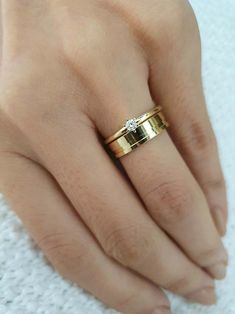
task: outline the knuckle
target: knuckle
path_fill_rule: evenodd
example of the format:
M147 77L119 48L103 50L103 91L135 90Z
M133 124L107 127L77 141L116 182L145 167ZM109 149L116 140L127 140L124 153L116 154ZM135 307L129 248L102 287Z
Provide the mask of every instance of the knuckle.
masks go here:
M20 65L16 72L21 72L14 79L10 78L4 79L0 89L0 97L1 109L9 119L12 122L27 134L27 136L34 135L41 136L45 133L44 139L46 139L48 127L57 127L58 125L63 126L63 122L76 117L73 111L72 104L68 107L67 102L58 102L58 98L63 97L64 92L62 89L57 91L51 90L48 87L48 82L44 74L45 68L38 69L38 64L33 63L33 65L29 65L21 68ZM86 116L87 115L80 110L80 114L77 122L91 127L92 125ZM35 86L39 86L39 88L35 88ZM51 101L48 103L48 98Z
M68 239L68 234L62 233L54 233L48 234L44 236L38 240L38 244L42 249L48 256L59 268L63 270L67 268L68 262L70 263L74 260L77 266L81 268L86 265L87 260L89 257L89 249L84 245L80 243L78 248L77 243L70 238Z
M138 295L133 293L133 294L126 296L126 298L122 298L121 300L117 300L115 303L113 307L117 309L119 309L119 311L126 312L131 306L131 304L135 304L136 300L138 299Z
M190 6L188 1L185 1L180 0L176 1L173 1L173 3L169 11L170 17L166 22L170 33L174 36L176 33L177 37L177 40L181 40L179 39L185 40L186 36L184 35L186 35L194 33L198 34L198 29L195 16L193 12L192 7ZM187 27L184 26L187 25Z
M37 70L38 65L33 66L32 64L21 65L17 63L11 63L8 67L7 65L8 72L14 71L14 76L4 72L4 78L1 85L0 92L1 107L5 114L10 117L12 121L17 122L24 120L30 120L28 115L34 107L33 104L33 99L35 99L35 91L34 87L39 83L39 77L40 75L38 69ZM34 92L31 91L34 90Z
M43 248L45 251L50 252L60 252L62 248L70 244L68 243L64 240L65 236L63 233L51 233L46 235L45 235L41 238L40 238L38 242L39 246Z
M64 39L63 48L65 53L69 58L75 62L79 69L79 74L85 74L91 67L93 70L93 65L97 66L97 62L100 57L104 51L108 49L108 42L110 37L107 34L107 26L105 21L98 17L94 16L88 17L80 17L80 21L83 25L82 31L75 30L71 27L71 33L76 32L70 36L65 36ZM72 37L75 35L77 39L73 44L70 39Z
M212 130L208 131L208 129L204 127L201 123L196 122L192 122L190 125L190 129L188 134L188 138L186 141L190 148L191 147L193 151L199 152L215 150L217 148L216 139Z
M181 184L180 181L165 181L155 186L152 190L147 193L144 198L147 206L148 206L155 217L162 222L167 224L169 223L173 223L177 222L181 220L188 215L190 208L190 204L192 201L192 195L190 190L186 186L186 184Z
M6 80L3 80L3 81L0 92L1 102L1 107L4 113L8 115L10 117L14 117L15 111L16 109L17 111L17 103L18 105L21 97L21 91L22 83L18 82Z
M108 256L110 256L124 265L134 268L138 267L138 266L149 253L150 243L150 238L148 233L145 229L140 226L134 225L123 228L117 228L112 230L106 238L103 245L105 251Z
M198 29L195 16L193 12L192 8L187 1L183 0L170 1L166 1L160 5L159 1L155 0L151 2L151 13L148 13L148 19L147 24L149 28L149 34L153 34L155 38L155 41L160 39L167 44L169 42L170 45L172 45L172 39L175 38L177 43L180 39L185 40L185 34L191 33L193 32L198 34ZM161 13L164 8L164 14ZM160 18L156 18L157 15ZM186 24L189 27L185 27ZM160 38L159 35L163 35Z
M225 183L224 179L222 175L218 175L218 177L212 178L206 181L204 184L207 189L220 190L225 188Z

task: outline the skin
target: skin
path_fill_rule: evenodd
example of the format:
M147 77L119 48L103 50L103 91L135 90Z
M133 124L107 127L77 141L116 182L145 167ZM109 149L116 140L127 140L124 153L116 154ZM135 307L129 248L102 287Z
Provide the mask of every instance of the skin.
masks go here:
M189 3L183 0L150 0L146 1L102 0L55 0L1 0L2 40L0 99L0 189L55 268L65 277L75 282L108 305L123 313L138 314L170 313L170 305L161 288L165 288L192 301L208 305L215 303L214 280L225 278L227 255L221 240L226 230L227 212L225 187L217 151L216 141L207 115L201 79L200 40L196 21ZM121 127L126 119L140 115L154 106L153 102L162 106L170 126L168 131L115 162L101 142Z

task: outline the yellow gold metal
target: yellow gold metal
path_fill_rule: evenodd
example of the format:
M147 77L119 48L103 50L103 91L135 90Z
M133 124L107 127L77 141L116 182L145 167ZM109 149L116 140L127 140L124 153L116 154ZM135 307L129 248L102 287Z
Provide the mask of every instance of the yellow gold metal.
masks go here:
M138 125L142 124L143 122L157 113L161 111L161 107L159 106L155 106L153 109L143 114L137 118L134 118L135 122ZM108 144L117 139L125 134L129 132L126 126L124 125L123 127L114 134L106 139L105 142L105 144Z
M132 151L136 148L152 139L160 134L165 128L169 126L161 112L158 112L144 121L137 127L135 131L127 132L115 140L108 144L110 148L118 159L119 158L127 154Z

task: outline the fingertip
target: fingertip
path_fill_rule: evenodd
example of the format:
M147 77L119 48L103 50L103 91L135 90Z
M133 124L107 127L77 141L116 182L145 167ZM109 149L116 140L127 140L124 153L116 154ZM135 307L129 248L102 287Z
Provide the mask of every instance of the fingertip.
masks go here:
M227 267L226 263L222 262L220 263L219 263L210 267L207 269L210 275L214 278L218 280L221 280L225 278L226 277Z
M215 291L214 287L208 287L203 289L202 289L188 295L187 294L187 299L191 302L195 303L199 303L203 305L212 305L216 304L217 300L216 292Z

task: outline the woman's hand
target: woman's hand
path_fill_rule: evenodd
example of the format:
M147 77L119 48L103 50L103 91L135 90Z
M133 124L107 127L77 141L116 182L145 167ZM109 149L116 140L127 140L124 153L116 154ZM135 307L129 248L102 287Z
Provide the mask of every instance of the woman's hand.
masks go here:
M208 304L215 303L213 278L222 279L225 274L227 256L219 236L225 233L227 214L224 182L218 158L215 138L206 111L201 81L200 62L200 41L195 18L187 1L181 0L114 0L47 0L2 0L2 24L3 30L0 96L0 154L1 190L49 259L62 275L77 283L110 306L122 312L139 314L169 313L168 302L160 288L164 288L197 302ZM121 159L125 174L113 163L102 144L102 140L117 130L127 118L137 116L154 106L153 101L162 106L170 126L169 130Z

